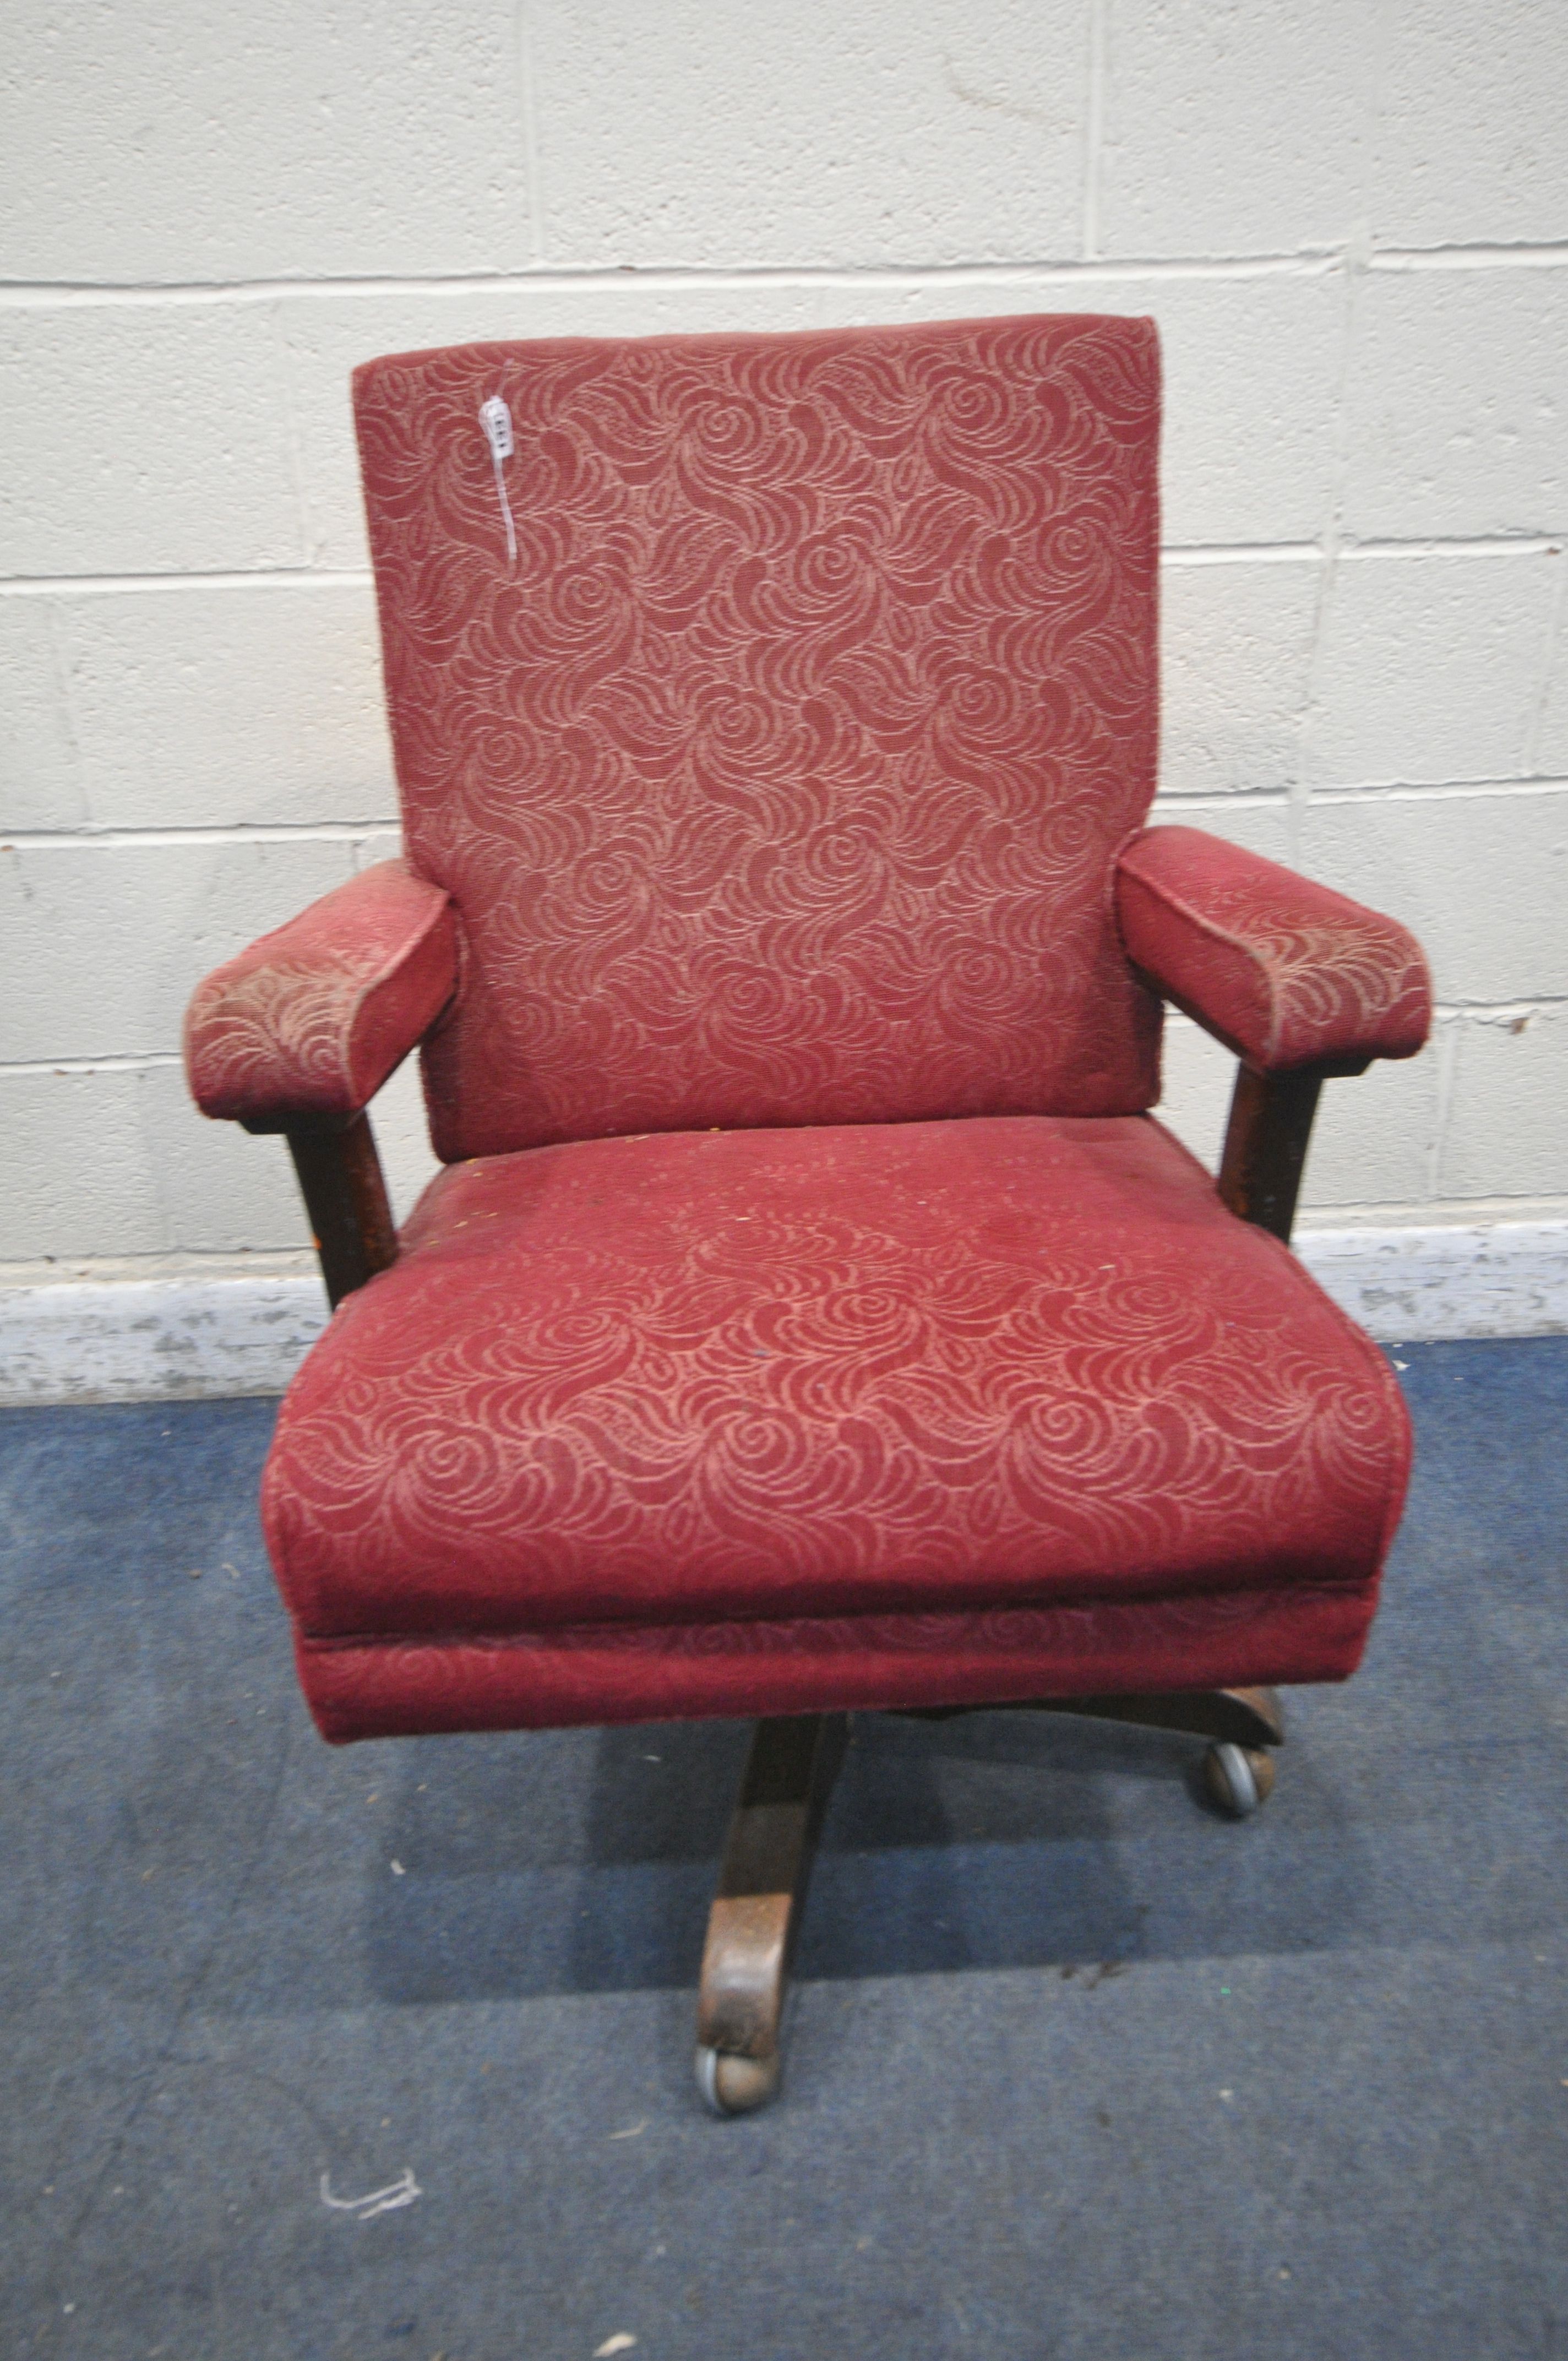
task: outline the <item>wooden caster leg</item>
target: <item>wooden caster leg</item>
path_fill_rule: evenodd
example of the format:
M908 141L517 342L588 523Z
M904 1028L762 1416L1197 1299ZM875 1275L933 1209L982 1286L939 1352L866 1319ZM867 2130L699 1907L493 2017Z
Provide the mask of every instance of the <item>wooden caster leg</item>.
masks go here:
M1242 1818L1257 1810L1272 1793L1277 1770L1270 1749L1283 1743L1285 1733L1280 1702L1275 1690L1264 1688L1234 1689L1118 1697L1088 1697L1060 1708L1192 1733L1212 1739L1204 1759L1203 1780L1210 1800L1231 1817Z
M829 1715L764 1719L756 1726L709 1917L699 1987L696 2067L699 2084L710 2105L723 2114L750 2111L773 2097L781 2077L780 2024L817 1838L847 1739L847 1717Z
M1254 1749L1283 1743L1285 1728L1278 1696L1270 1688L1238 1688L1135 1696L1097 1696L1076 1700L1041 1700L1044 1710L1067 1712L1187 1732Z
M1285 1733L1280 1700L1274 1689L1258 1687L1166 1693L1092 1695L1080 1697L1024 1700L1012 1708L1108 1719L1194 1734L1212 1739L1203 1764L1204 1784L1211 1802L1232 1817L1245 1817L1258 1809L1273 1791L1276 1773L1270 1749L1283 1743ZM903 1708L912 1718L943 1719L989 1708Z
M1111 1694L1015 1700L1001 1705L894 1708L904 1718L942 1720L990 1710L1030 1710L1113 1720L1203 1736L1252 1748L1277 1745L1285 1740L1282 1712L1277 1691L1264 1687L1214 1690L1142 1694Z

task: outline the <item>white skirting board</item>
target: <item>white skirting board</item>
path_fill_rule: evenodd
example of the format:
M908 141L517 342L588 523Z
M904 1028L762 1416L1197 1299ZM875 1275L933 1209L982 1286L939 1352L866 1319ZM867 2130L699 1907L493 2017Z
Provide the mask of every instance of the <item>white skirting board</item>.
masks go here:
M280 1394L326 1319L325 1294L318 1277L275 1276L67 1281L0 1289L0 1405L38 1404Z
M320 1281L309 1276L186 1277L168 1279L71 1281L0 1288L0 1406L275 1394L282 1390L326 1317ZM1295 1243L1302 1259L1333 1298L1377 1338L1391 1343L1568 1333L1568 1220L1438 1227L1304 1231Z

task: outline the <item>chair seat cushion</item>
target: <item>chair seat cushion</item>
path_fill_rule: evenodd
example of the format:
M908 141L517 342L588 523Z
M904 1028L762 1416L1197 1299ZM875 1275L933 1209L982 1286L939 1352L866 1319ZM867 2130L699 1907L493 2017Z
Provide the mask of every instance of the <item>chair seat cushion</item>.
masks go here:
M959 1663L995 1650L1020 1678L1019 1643L1046 1616L1113 1633L1113 1657L1177 1667L1157 1686L1194 1686L1214 1674L1168 1636L1199 1623L1271 1634L1223 1678L1288 1678L1289 1630L1310 1678L1354 1668L1407 1480L1409 1424L1386 1360L1277 1242L1226 1213L1209 1177L1152 1118L1018 1118L613 1138L477 1159L443 1172L407 1224L399 1263L345 1301L284 1402L263 1488L267 1539L299 1631L305 1685L329 1733L753 1709L886 1701L887 1670L856 1683L854 1660L916 1653L925 1702L973 1693ZM781 1690L756 1682L760 1664L795 1658ZM816 1651L836 1664L797 1697L802 1668ZM1114 1667L1096 1658L1091 1687L1115 1686Z

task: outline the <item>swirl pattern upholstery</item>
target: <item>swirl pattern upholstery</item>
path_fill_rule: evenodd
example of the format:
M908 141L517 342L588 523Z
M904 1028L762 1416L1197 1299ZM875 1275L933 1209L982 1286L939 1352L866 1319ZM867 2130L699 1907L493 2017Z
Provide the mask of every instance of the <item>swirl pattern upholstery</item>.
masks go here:
M1409 1430L1387 1365L1279 1244L1227 1213L1204 1171L1150 1118L1019 1118L618 1137L469 1161L436 1180L405 1231L400 1259L342 1306L286 1399L264 1484L266 1536L296 1622L304 1685L326 1734L981 1698L1344 1675L1358 1658L1406 1482Z
M1343 1059L1409 1058L1420 1050L1431 1027L1431 992L1427 964L1416 939L1395 921L1248 851L1187 827L1163 827L1145 831L1122 851L1116 869L1117 909L1128 954L1167 994L1262 1072Z
M185 1060L192 1094L207 1115L266 1124L296 1115L356 1114L428 1031L457 983L458 943L450 902L445 893L394 860L373 867L338 888L210 974L194 994L185 1022Z
M398 1260L344 1301L288 1393L264 1480L263 1516L313 1711L328 1737L1343 1678L1362 1649L1409 1470L1409 1425L1387 1364L1277 1242L1228 1213L1210 1180L1156 1122L1161 992L1183 1000L1260 1064L1413 1049L1425 1025L1425 972L1402 929L1185 829L1142 832L1156 777L1158 349L1150 322L1067 316L814 334L478 346L370 362L354 386L409 863L371 872L208 979L187 1035L192 1090L208 1113L258 1118L356 1110L417 1037L441 1173L405 1227ZM478 412L499 398L511 430L493 456Z
M1149 321L1065 316L815 333L479 346L376 360L356 371L354 394L409 855L460 909L467 956L457 1005L423 1056L434 1144L444 1160L625 1131L1023 1113L1113 1115L1146 1108L1157 1094L1158 1001L1122 955L1110 899L1111 861L1153 796L1156 753L1158 346ZM517 534L513 564L480 404L507 402L516 446L500 471Z

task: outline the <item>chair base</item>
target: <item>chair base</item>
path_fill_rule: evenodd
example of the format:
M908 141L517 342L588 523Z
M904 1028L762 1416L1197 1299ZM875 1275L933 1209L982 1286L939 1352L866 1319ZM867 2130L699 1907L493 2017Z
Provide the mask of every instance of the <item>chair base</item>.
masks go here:
M773 2096L781 2075L781 2023L817 1839L847 1741L848 1716L836 1714L764 1719L757 1723L728 1837L704 1950L697 2013L697 2075L705 2098L721 2114L751 2111Z
M1097 1695L1076 1698L1025 1699L1005 1706L894 1708L905 1718L943 1719L981 1710L1024 1710L1071 1714L1172 1730L1255 1749L1279 1745L1284 1740L1283 1712L1274 1689L1256 1687L1136 1695Z
M757 1722L728 1836L705 1946L698 1995L696 2074L705 2099L720 2115L751 2112L774 2096L782 2076L782 2026L792 1961L817 1842L847 1741L847 1715L770 1717ZM905 1708L905 1718L944 1719L978 1710L1023 1709L1081 1715L1185 1732L1212 1740L1204 1777L1211 1798L1233 1817L1245 1817L1266 1800L1274 1784L1271 1748L1284 1741L1279 1699L1271 1688L1239 1688L1201 1692L1022 1700L1017 1707Z

